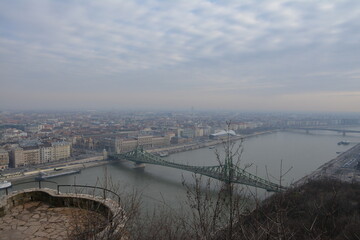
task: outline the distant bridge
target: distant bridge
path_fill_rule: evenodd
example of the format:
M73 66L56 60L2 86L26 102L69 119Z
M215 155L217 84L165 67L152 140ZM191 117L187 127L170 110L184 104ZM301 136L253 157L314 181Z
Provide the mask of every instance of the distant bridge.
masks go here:
M302 128L291 128L289 129L298 130L304 130L308 132L311 130L317 130L326 131L330 131L339 132L343 134L344 137L346 134L347 133L360 133L360 130L355 130L339 129L333 128L317 127L304 127Z
M247 172L233 164L231 159L225 159L225 164L216 166L194 166L169 162L159 157L147 152L140 148L136 148L135 150L125 153L121 154L114 154L110 156L114 159L125 159L136 163L137 164L144 164L142 163L152 164L180 169L192 172L210 177L222 181L226 183L235 183L242 184L264 189L271 192L278 192L286 190L286 188L280 185L276 184L252 174Z

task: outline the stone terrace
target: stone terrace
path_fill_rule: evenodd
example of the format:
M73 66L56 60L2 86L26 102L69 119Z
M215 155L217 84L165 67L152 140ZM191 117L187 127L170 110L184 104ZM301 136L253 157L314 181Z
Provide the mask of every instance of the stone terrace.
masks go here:
M35 239L75 239L79 238L86 239L90 236L95 239L103 234L108 235L110 232L105 231L109 228L109 217L114 224L115 218L110 216L117 216L116 225L112 233L114 237L118 235L122 228L121 220L125 218L123 214L118 215L122 211L118 204L110 200L99 199L88 195L80 194L57 194L53 190L47 189L29 189L18 192L14 192L7 196L1 198L0 205L0 240L4 239L8 240Z
M12 239L16 240L23 239L61 239L67 239L78 230L92 223L85 221L88 219L100 219L104 220L100 214L81 209L61 207L53 208L46 204L41 202L29 202L12 208L8 214L0 219L0 239L8 240ZM82 223L78 221L82 218Z

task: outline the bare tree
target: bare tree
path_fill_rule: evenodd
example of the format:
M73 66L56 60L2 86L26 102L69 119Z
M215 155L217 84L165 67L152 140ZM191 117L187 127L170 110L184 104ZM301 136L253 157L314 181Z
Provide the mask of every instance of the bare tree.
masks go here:
M223 142L224 155L216 149L215 153L218 163L222 168L226 180L220 183L210 179L203 180L202 176L194 175L194 184L183 183L187 190L187 203L191 209L190 214L192 217L190 221L191 231L193 235L193 239L218 239L219 237L223 239L234 239L234 224L246 213L245 209L248 207L249 201L246 197L247 189L238 185L233 183L234 174L236 174L235 166L240 166L243 149L243 139L238 143L231 141L229 133L231 122L227 122L227 137Z

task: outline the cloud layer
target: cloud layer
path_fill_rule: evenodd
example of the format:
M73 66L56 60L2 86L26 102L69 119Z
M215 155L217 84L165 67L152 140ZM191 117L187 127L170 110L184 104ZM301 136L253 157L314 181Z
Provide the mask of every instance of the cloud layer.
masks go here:
M360 111L358 104L352 102L360 100L356 91L360 90L360 30L360 1L234 1L178 0L120 1L116 0L90 1L53 1L49 0L19 1L4 0L0 4L0 108L65 108L69 106L89 108L130 108L135 107L176 108L210 108L214 107L253 110L315 110L346 111ZM312 107L300 104L313 101Z

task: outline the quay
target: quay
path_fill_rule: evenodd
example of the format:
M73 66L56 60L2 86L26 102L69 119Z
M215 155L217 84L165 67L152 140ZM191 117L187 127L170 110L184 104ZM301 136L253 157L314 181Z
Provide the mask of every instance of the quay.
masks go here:
M357 169L357 165L360 160L360 143L359 143L348 150L342 153L335 158L326 163L322 165L316 170L310 174L309 174L297 181L292 185L298 186L303 184L310 180L312 180L324 178L328 178L335 179L346 182L360 182L360 170Z
M56 168L60 168L64 170L82 169L85 168L93 167L106 164L109 163L109 160L104 160L102 155L100 156L95 156L78 160L69 161L58 163L56 163L44 166L45 165L36 165L29 167L28 171L20 171L2 174L0 177L0 181L3 180L18 180L28 178L35 177L39 175L39 172L47 173L54 172L55 167Z

